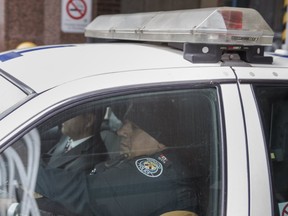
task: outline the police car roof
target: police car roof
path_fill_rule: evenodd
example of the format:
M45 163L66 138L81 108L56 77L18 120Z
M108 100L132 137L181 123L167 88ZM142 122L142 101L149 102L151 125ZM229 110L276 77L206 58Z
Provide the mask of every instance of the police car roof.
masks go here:
M192 67L199 67L220 66L220 63L208 64L193 64L184 59L182 51L172 48L154 45L123 43L105 43L103 44L92 44L70 45L57 46L39 47L29 49L13 51L0 55L1 62L0 63L0 68L11 75L29 86L37 92L41 92L51 88L73 80L80 79L84 77L104 74L109 73L167 68ZM251 65L258 67L287 67L287 58L274 56L274 61L272 65Z
M0 68L11 75L29 86L37 92L41 92L58 85L74 80L89 76L125 71L138 70L145 70L161 68L188 67L192 64L182 58L182 52L172 49L150 45L136 44L115 43L103 44L85 44L58 46L53 46L39 47L22 50L16 50L4 53L0 57Z

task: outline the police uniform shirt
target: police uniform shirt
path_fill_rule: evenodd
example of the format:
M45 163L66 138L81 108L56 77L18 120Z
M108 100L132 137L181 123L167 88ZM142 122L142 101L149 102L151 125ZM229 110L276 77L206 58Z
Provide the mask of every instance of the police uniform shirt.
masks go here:
M166 212L174 210L190 210L195 212L196 204L195 194L191 185L191 179L188 173L178 161L173 154L166 151L150 156L143 156L127 160L121 160L112 165L105 163L98 164L89 176L77 175L70 175L68 181L57 181L56 188L52 188L51 183L41 188L41 182L38 183L38 191L47 197L60 203L71 211L81 215L110 215L124 216L135 215L159 215ZM63 172L54 173L46 172L42 177L47 181L63 178Z

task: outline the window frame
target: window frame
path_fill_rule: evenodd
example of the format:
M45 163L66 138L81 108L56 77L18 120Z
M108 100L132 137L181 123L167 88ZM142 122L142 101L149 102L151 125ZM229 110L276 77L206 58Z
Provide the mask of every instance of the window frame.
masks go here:
M218 96L218 109L219 113L221 112L221 101L219 100L221 97L219 94L219 85L213 85L204 83L199 85L198 83L196 84L178 84L172 85L170 84L166 86L165 85L157 86L143 86L145 87L135 89L134 87L128 88L124 88L119 91L119 89L115 90L115 89L104 92L92 92L80 95L66 100L54 105L47 110L43 111L29 123L28 127L22 128L21 133L19 133L11 139L6 146L6 147L18 139L31 129L37 127L44 122L54 116L55 116L64 111L83 104L88 103L92 101L98 101L112 96L115 97L122 95L126 95L133 94L151 92L166 91L170 91L186 89L188 90L192 89L196 89L215 88L215 91ZM219 147L218 151L223 151L223 128L221 119L221 115L222 114L216 114L218 119L219 129L218 135L219 143ZM225 172L227 172L223 168L223 155L219 156L219 164L221 170L220 177L222 180L221 186L225 185L223 182L225 178L223 178ZM222 198L219 201L218 211L223 213L223 205L222 201L226 199ZM225 188L223 186L218 195L223 198ZM221 154L224 152L220 152L217 154Z

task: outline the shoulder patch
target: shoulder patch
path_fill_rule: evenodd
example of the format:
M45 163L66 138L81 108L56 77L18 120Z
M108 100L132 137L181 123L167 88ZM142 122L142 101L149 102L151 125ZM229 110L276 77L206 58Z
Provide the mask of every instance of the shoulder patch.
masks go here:
M161 163L155 159L153 158L142 158L135 161L135 164L138 170L143 174L149 177L158 177L162 174L163 170L163 167Z

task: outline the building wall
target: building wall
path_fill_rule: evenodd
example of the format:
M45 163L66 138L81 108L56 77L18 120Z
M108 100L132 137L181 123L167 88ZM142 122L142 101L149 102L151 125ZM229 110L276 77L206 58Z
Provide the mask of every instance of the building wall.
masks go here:
M65 33L61 31L61 0L28 0L24 1L14 0L0 0L0 51L3 51L16 48L21 42L28 41L32 42L38 45L44 45L70 43L83 43L87 41L83 33ZM92 19L100 14L115 13L120 13L120 4L121 0L92 0Z
M5 43L5 2L2 0L0 0L0 51L5 50L5 46L4 41Z
M0 44L0 49L14 48L18 41L26 40L31 39L36 42L42 41L43 33L43 1L27 1L23 5L22 1L12 0L0 0L0 4L1 8L0 11L1 16L0 20L0 32L2 32L0 38L1 39Z
M113 14L120 13L121 11L121 0L98 0L98 3L96 4L97 10L93 17L97 16L95 15L108 14ZM136 3L138 0L137 1L134 0Z
M267 1L263 2L263 0L253 0L252 2L251 0L249 7L253 8L260 12L261 14L269 25L274 28L272 29L277 32L282 31L282 21L284 13L284 7L283 9L284 1L285 0L279 0Z
M136 12L154 11L163 10L175 10L180 9L195 8L199 8L201 4L201 0L192 0L194 1L188 0L136 0L138 1L132 0L122 0L121 5L121 12L125 13ZM209 1L213 3L213 0Z

